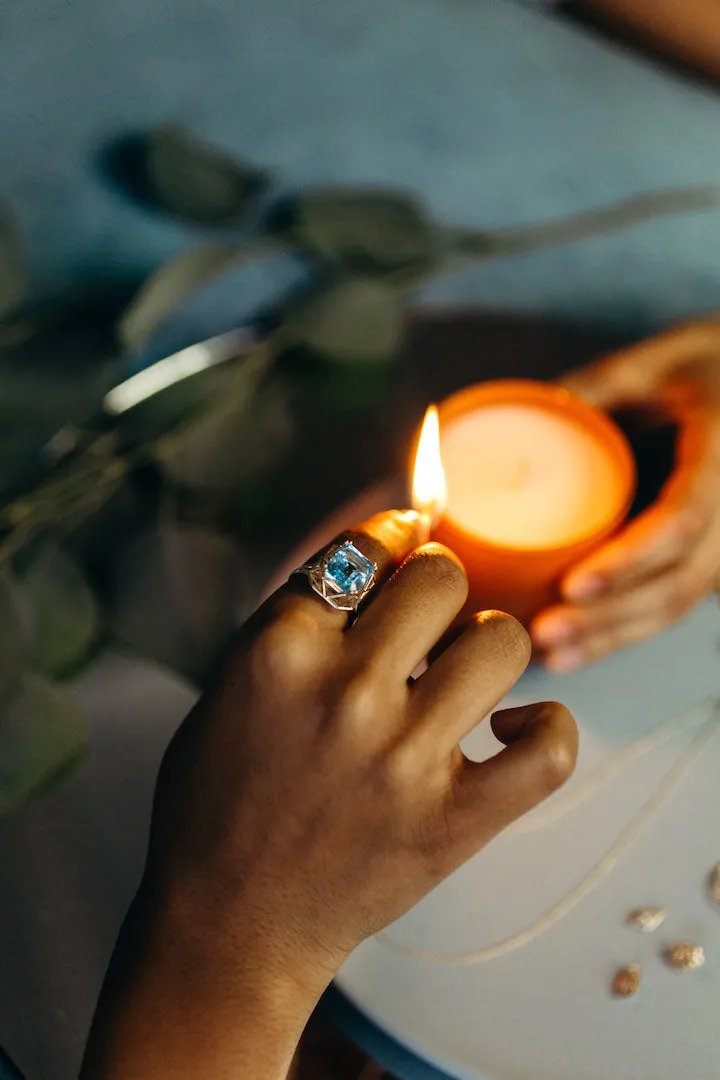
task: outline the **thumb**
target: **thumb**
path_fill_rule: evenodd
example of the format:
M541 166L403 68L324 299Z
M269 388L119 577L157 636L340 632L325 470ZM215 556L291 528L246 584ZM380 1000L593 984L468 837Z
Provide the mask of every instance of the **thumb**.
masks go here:
M561 385L575 395L602 409L609 410L645 401L651 395L653 388L651 373L640 348L609 355L584 367L568 373L560 381Z
M519 817L526 813L551 794L568 779L574 768L578 752L578 729L572 716L564 706L555 702L543 703L497 712L492 719L493 732L507 747L494 756L481 762L475 762L465 759L455 782L455 809L461 823L458 835L467 846L461 855L466 858Z
M717 327L709 322L678 327L608 355L581 369L568 373L561 381L562 386L600 408L611 409L627 405L646 403L657 397L663 385L676 367L707 354L709 349L717 348Z

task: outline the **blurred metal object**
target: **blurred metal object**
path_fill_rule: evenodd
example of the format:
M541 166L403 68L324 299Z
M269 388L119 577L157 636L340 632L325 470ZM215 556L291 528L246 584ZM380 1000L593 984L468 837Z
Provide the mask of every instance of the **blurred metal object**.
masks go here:
M196 343L164 357L130 376L109 390L104 397L100 414L89 418L86 424L69 424L57 431L40 449L39 459L43 471L55 468L86 448L116 417L124 415L151 398L205 371L216 368L249 353L262 343L264 336L251 327L243 327Z
M109 391L103 401L103 412L112 415L119 415L171 386L203 371L235 358L248 351L259 343L259 339L250 328L244 328L216 336L187 347L158 361L133 375Z

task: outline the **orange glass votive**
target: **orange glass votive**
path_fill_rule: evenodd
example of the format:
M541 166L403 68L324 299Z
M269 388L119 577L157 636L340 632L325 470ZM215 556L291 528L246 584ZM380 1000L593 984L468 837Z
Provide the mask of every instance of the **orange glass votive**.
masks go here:
M433 538L451 548L465 565L470 585L469 610L493 608L508 611L526 625L542 608L557 599L561 577L616 531L626 517L635 492L636 472L632 452L624 435L609 416L557 386L525 380L501 380L468 387L439 404L441 450L447 486L447 507L433 531Z

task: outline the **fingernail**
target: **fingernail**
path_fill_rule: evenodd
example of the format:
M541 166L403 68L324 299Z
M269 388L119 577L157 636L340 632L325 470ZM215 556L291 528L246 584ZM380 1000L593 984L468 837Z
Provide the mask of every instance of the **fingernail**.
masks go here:
M580 602L596 598L605 590L606 584L605 578L598 574L591 574L575 578L571 578L563 588L563 592L567 599Z
M581 667L586 661L587 657L583 650L579 648L568 648L564 649L560 649L550 654L545 661L547 669L554 673L566 673Z
M557 617L542 621L532 629L532 636L535 643L544 648L553 647L571 644L579 638L580 634L579 628L569 619Z
M392 512L393 516L400 526L414 533L414 542L418 544L424 543L429 537L429 530L425 515L413 509L393 510Z

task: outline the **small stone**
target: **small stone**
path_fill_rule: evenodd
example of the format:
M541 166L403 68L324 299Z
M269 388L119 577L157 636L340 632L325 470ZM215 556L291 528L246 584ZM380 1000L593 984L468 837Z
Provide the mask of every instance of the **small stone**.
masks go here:
M708 881L710 896L715 902L720 903L720 863L718 863L710 873Z
M655 932L665 920L667 916L667 910L662 908L643 908L634 910L628 917L628 924L634 929L641 933L647 934Z
M325 574L339 592L345 595L351 595L363 591L372 580L375 569L375 565L350 542L344 542L328 559L325 568Z
M612 992L615 997L622 998L626 998L632 996L637 993L641 980L641 969L639 965L635 964L630 965L622 968L616 973L612 986Z
M705 963L705 956L703 947L691 942L682 942L673 946L666 951L665 958L668 964L676 970L682 972L698 970Z

